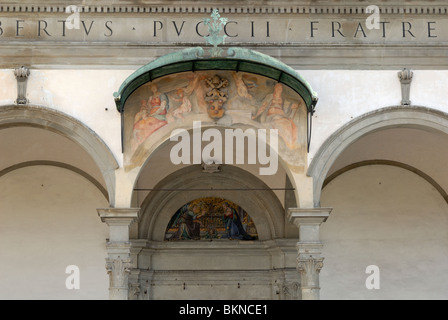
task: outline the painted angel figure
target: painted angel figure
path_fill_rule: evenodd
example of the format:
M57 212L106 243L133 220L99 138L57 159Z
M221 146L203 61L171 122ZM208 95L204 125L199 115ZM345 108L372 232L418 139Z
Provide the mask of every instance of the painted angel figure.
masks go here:
M292 104L284 99L282 96L283 90L283 86L281 83L277 83L274 87L274 93L267 95L257 113L251 118L254 120L260 118L260 122L269 124L273 128L278 130L279 135L283 140L288 148L288 149L292 150L298 147L298 128L294 120L296 114L299 107L298 103Z
M168 99L166 94L160 93L156 84L151 84L150 89L152 93L148 100L142 100L140 110L134 117L132 148L135 151L141 143L142 143L153 133L168 123L166 117L169 107Z
M176 90L176 92L177 98L173 98L174 101L181 102L181 105L175 109L170 109L174 111L167 113L167 118L168 122L172 122L176 119L178 119L182 121L184 120L184 113L190 113L192 109L192 105L188 97L186 96L184 88L180 88Z

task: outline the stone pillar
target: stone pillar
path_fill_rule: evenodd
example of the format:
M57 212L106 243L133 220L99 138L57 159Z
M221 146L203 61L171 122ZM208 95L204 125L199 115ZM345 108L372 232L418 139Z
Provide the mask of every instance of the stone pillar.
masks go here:
M109 296L110 300L127 300L129 293L129 274L133 265L131 257L131 244L129 238L129 228L131 224L137 221L139 208L108 208L106 209L97 209L99 215L102 221L106 223L109 227L109 239L107 243L107 248L108 256L106 259L106 268L110 278Z
M320 300L319 273L323 266L322 248L323 246L320 240L320 225L327 220L332 210L331 208L319 208L305 209L293 208L288 210L288 215L289 221L295 224L299 229L299 241L297 244L298 255L297 262L297 269L300 274L301 284L302 300Z

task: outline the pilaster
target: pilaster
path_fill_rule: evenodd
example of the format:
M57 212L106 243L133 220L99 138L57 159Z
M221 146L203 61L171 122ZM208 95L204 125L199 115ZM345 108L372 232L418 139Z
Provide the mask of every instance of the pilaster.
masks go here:
M331 208L316 208L306 209L292 208L288 210L288 217L290 222L295 224L299 229L299 241L297 244L298 255L297 262L297 271L300 273L302 300L320 300L320 292L319 275L323 265L322 249L323 247L320 237L320 225L327 220L332 210Z
M97 209L99 215L102 221L106 223L109 227L109 238L107 244L108 257L106 259L106 269L110 277L109 298L112 300L127 300L129 295L129 275L133 266L133 262L131 256L131 244L129 238L129 229L130 225L138 220L138 216L139 208L108 208L106 209Z

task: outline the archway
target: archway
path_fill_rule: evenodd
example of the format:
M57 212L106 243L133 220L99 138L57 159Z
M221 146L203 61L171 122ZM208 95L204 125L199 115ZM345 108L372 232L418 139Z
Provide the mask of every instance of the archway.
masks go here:
M204 172L201 165L192 165L176 171L166 177L151 190L142 203L137 233L139 240L135 240L135 244L140 243L138 258L139 278L135 280L147 289L141 299L162 299L167 296L174 299L194 298L199 299L263 298L268 299L285 299L298 298L298 276L295 266L297 231L289 226L285 218L285 209L276 194L263 182L245 170L234 166L223 165L220 172ZM167 240L167 229L187 204L210 201L210 199L231 203L246 213L241 219L249 216L256 230L256 237L250 238L236 237L232 240L221 236L214 238L207 238L207 224L201 225L203 237L195 240L183 239ZM222 219L226 224L219 224L221 235L225 234L227 221L219 211L214 219ZM168 233L177 232L179 228L179 223ZM197 212L196 208L190 207L192 212ZM284 288L290 288L287 295ZM200 223L200 219L196 219L195 224Z
M448 240L446 229L448 225L447 204L448 176L445 169L445 160L448 155L448 116L441 112L419 107L392 107L373 112L354 120L332 136L319 151L309 172L314 174L316 191L322 192L322 198L315 197L315 202L333 208L332 216L321 229L327 268L322 271L322 298L327 299L341 298L374 299L379 297L379 290L367 290L365 269L373 264L380 271L381 297L418 299L422 296L443 296L445 292L438 284L441 280L431 281L431 265L436 265L441 275L446 273L446 263L440 263L440 251L446 251ZM407 287L415 290L402 290L403 284Z
M42 107L28 106L0 107L0 149L4 152L0 162L0 188L2 195L0 215L3 221L0 236L4 254L1 258L10 262L1 266L2 273L10 276L2 280L0 295L5 298L13 298L11 292L22 298L33 299L37 298L94 299L107 299L108 276L104 273L105 241L107 237L107 228L97 219L96 208L109 206L109 197L113 197L113 187L112 172L103 175L115 161L99 138L86 127L67 115ZM70 290L65 286L66 268L76 266L82 275L80 279L80 290ZM15 289L24 287L26 292Z
M93 161L95 166L99 169L101 176L98 180L104 181L105 187L107 189L110 206L114 206L115 202L115 171L118 167L118 163L105 143L93 131L77 120L67 115L52 109L40 106L6 106L0 107L0 129L4 128L19 127L35 127L47 130L58 134L74 142L84 150Z
M428 130L448 134L448 115L439 111L423 107L403 107L390 107L374 111L353 120L331 135L319 149L309 167L307 173L313 180L313 186L314 202L315 206L319 206L322 187L332 167L343 152L352 144L361 138L371 133L390 128L412 128L419 129L423 132Z

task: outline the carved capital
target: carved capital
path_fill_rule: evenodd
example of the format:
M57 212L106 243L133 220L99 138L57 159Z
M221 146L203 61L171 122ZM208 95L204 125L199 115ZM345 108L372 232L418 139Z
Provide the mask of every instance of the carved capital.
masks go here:
M306 259L299 257L297 260L297 269L301 276L302 288L314 288L319 289L319 274L323 266L323 262L324 258L315 258L311 257Z
M128 277L130 272L130 268L132 267L131 259L127 258L128 259L122 259L119 258L115 259L106 259L106 269L110 277L110 289L128 289Z
M398 72L398 76L402 84L410 83L412 81L413 77L413 72L410 70L406 68L405 67L402 71Z
M25 66L23 66L16 68L14 71L14 73L17 79L23 81L29 77L30 73L30 72L29 68Z

